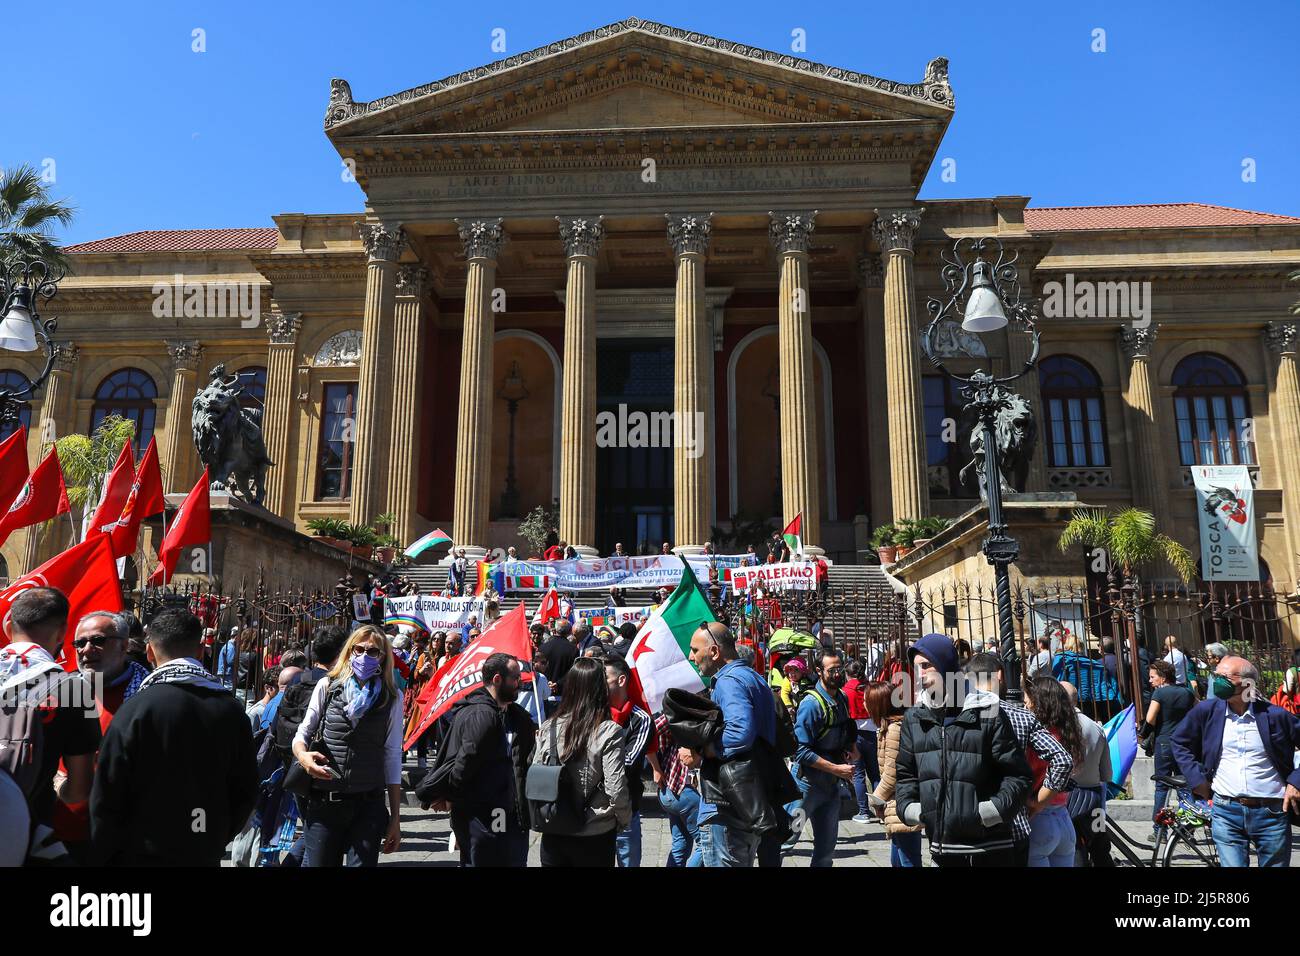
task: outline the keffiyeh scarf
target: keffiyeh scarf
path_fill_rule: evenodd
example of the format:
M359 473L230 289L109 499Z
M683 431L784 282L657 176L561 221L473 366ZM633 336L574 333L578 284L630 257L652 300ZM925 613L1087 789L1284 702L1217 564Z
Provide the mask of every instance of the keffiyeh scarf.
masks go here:
M216 690L229 690L216 677L209 672L194 658L178 658L161 665L141 681L136 694L155 684L186 684Z

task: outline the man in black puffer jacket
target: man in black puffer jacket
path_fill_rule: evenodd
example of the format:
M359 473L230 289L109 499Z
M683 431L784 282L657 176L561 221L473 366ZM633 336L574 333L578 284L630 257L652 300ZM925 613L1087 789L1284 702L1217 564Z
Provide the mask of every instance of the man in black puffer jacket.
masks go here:
M970 689L958 667L956 649L943 634L928 634L909 649L909 660L919 669L922 692L903 719L897 765L896 799L898 816L908 825L924 824L934 862L940 866L1014 866L1011 821L1025 801L1032 783L1031 771L1008 718L1003 714L996 695Z

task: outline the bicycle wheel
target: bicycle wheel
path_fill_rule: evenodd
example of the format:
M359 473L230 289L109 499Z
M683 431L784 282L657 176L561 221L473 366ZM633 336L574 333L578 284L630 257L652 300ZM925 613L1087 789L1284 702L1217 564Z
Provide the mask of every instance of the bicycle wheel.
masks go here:
M1191 830L1180 827L1170 831L1161 860L1161 867L1184 866L1219 867L1217 850L1208 827L1199 827Z

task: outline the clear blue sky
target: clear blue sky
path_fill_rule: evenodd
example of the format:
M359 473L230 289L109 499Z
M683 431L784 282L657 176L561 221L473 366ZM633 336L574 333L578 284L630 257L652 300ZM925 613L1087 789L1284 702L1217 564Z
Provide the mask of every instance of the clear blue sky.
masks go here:
M900 81L918 82L929 57L948 56L958 111L938 154L957 160L957 182L941 182L937 163L921 194L927 199L1026 193L1036 206L1194 201L1300 215L1300 98L1297 93L1300 4L1292 0L1251 2L938 2L642 2L622 7L587 2L308 2L226 0L111 3L71 0L17 17L26 29L6 33L0 166L55 160L54 194L75 203L78 218L63 238L70 243L141 229L268 225L276 212L348 212L363 208L359 188L340 179L340 161L321 130L330 76L348 78L358 101L373 99L633 15L774 50L789 51L794 28L806 30L807 58ZM1257 163L1257 182L1242 182L1241 163L1247 156ZM191 52L191 30L205 29L207 52ZM1106 53L1091 52L1093 28L1106 30ZM506 30L506 54L491 51L491 32Z

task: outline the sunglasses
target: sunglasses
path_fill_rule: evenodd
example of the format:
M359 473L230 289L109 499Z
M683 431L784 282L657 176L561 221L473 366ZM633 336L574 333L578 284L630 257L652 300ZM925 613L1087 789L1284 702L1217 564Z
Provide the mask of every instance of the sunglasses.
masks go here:
M88 645L92 644L99 649L103 649L112 638L112 636L102 634L74 639L72 643L74 648L78 650L84 649Z
M382 652L379 648L356 646L353 649L353 655L358 656L363 654L370 658L377 659L382 656Z

